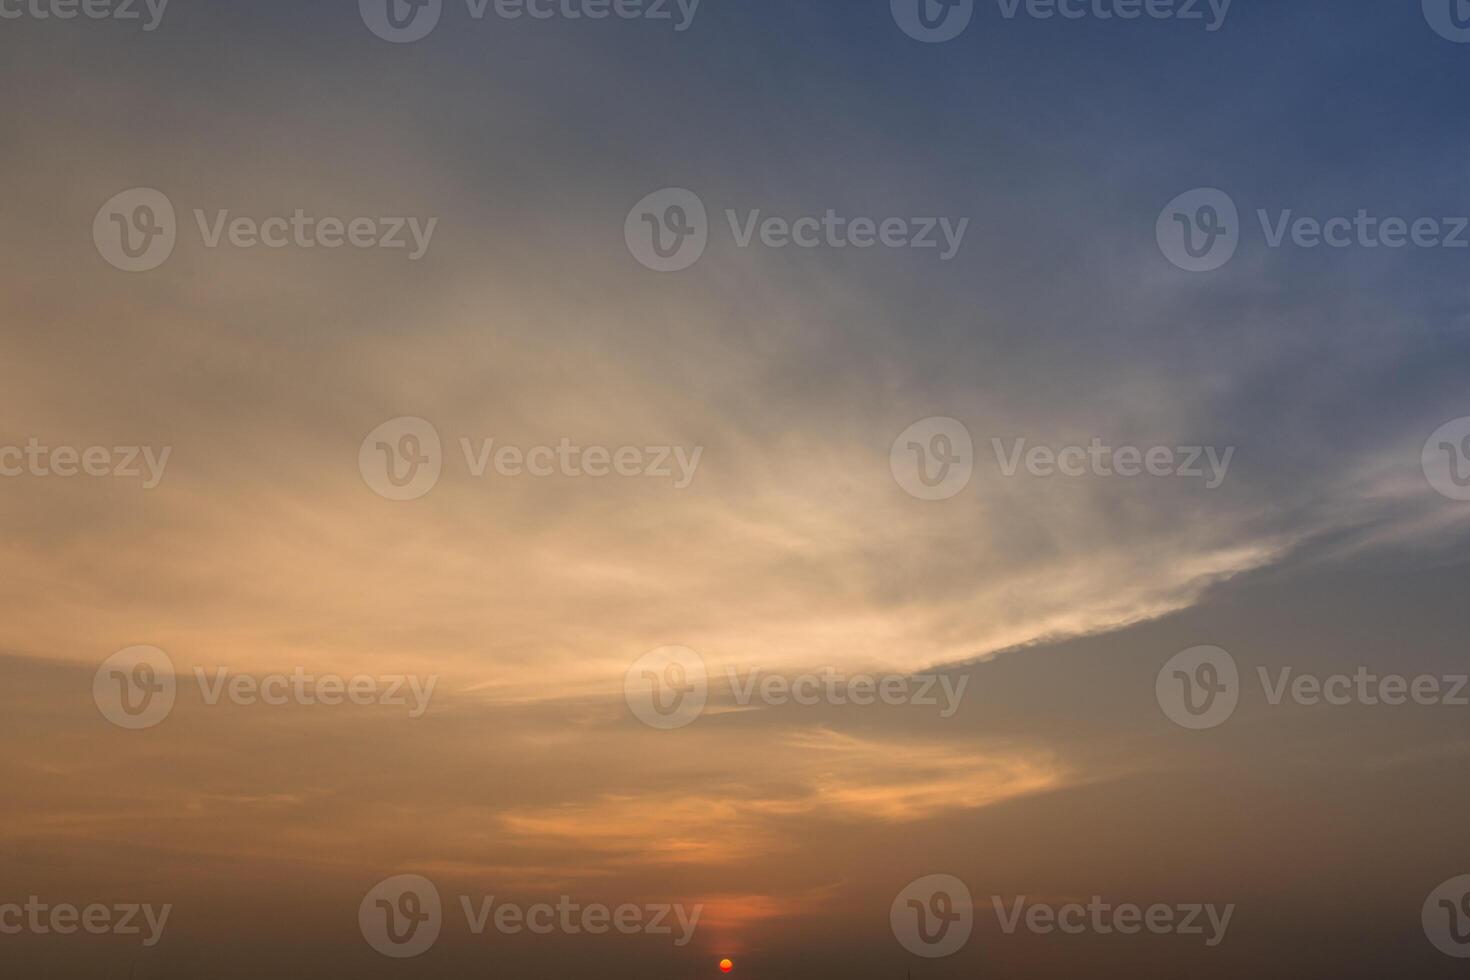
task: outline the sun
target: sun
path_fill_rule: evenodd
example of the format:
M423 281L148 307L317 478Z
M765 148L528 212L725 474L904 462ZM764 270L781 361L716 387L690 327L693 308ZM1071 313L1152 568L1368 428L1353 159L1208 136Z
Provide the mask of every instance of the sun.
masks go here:
M730 973L733 969L733 960L726 958L721 960L719 965L720 969L723 973Z

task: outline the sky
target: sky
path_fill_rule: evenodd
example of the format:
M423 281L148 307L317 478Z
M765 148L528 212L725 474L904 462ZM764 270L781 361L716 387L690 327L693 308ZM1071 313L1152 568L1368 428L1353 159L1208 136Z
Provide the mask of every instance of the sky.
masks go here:
M65 0L0 0L1 161L8 191L0 233L0 736L0 956L28 975L77 977L591 975L614 977L750 977L1171 976L1455 976L1470 945L1470 863L1459 826L1470 747L1461 697L1470 459L1467 137L1456 97L1470 70L1470 34L1447 3L1062 3L941 5L915 1L706 0L651 9L562 0L516 19L514 3L391 8L425 35L409 41L378 0L310 5L182 0L62 20ZM563 900L610 909L667 907L672 931L504 928L474 910ZM1121 933L1090 912L1079 932L1044 928L1045 915L1097 897L1111 906L1230 909L1227 926ZM24 910L40 903L170 908L158 935L64 933ZM1385 704L1385 676L1432 679L1435 694ZM431 895L443 906L404 942L394 926ZM929 938L941 891L970 919Z

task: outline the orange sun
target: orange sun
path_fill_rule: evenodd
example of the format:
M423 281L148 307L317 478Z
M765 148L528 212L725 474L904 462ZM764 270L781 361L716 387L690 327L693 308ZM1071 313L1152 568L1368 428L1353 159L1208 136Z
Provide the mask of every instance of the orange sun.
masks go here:
M721 971L725 973L730 973L733 969L733 964L732 960L726 958L721 960L719 966Z

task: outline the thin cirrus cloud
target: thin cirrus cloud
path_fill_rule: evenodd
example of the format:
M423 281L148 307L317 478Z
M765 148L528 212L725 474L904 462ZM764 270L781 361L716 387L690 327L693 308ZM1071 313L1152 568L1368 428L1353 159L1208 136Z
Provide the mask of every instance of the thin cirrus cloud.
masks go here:
M1430 385L1398 428L1383 418L1361 435L1330 432L1334 409L1353 417L1353 393L1388 347L1427 373L1430 354L1366 321L1323 323L1311 278L1286 319L1204 322L1193 296L1210 288L1219 307L1249 310L1276 284L1270 261L1247 255L1218 287L1160 279L1141 297L1135 286L1161 269L1151 243L1101 198L1038 186L988 169L942 177L922 202L854 168L791 175L793 187L822 187L821 206L942 206L977 218L971 249L1008 276L979 288L935 267L922 321L902 312L910 292L865 281L850 257L762 255L718 248L683 280L638 276L615 231L634 189L617 173L572 188L584 211L574 219L497 206L508 177L466 170L472 143L444 138L386 143L358 128L325 139L320 104L269 116L263 166L296 174L290 199L227 143L196 141L189 169L141 148L111 156L114 177L32 188L82 216L127 176L152 173L188 207L277 210L441 212L440 248L415 269L374 256L223 254L187 246L151 289L188 302L156 317L145 291L125 302L82 288L43 334L24 335L4 379L30 414L14 423L22 435L44 416L51 441L135 439L173 445L169 480L121 521L83 488L20 490L18 505L35 514L4 547L38 588L11 601L17 649L84 661L146 638L190 663L441 668L447 683L515 698L616 690L620 666L654 645L682 642L719 664L920 668L1050 639L1120 627L1188 606L1210 583L1277 560L1303 538L1353 524L1360 490L1340 476L1381 458L1413 480L1407 436L1434 412ZM691 489L469 479L458 438L704 446L703 465ZM991 438L1046 444L1234 445L1235 465L1224 488L999 477ZM431 418L445 437L450 469L430 499L391 509L369 494L351 465L357 441L381 420L406 413ZM960 500L932 507L903 496L887 473L887 443L915 418L941 414L963 419L976 437L978 476ZM1062 275L1007 266L1005 235L1039 241L1081 204L1103 230L1087 260ZM785 212L813 202L736 166L701 171L711 202ZM1106 345L1072 318L1082 301L1118 307L1128 346ZM1318 427L1270 432L1266 417L1292 398L1309 399ZM897 139L872 166L888 178L927 163L918 147ZM26 125L84 149L105 133L51 118ZM119 324L95 346L55 347L100 321ZM555 665L560 690L525 681L527 663ZM1101 176L1133 187L1148 174L1111 160ZM463 108L487 121L518 109L490 98ZM337 179L343 139L357 142L353 181ZM1287 363L1303 366L1290 388L1261 396ZM185 117L204 105L177 91L168 111ZM555 274L524 242L558 250ZM248 296L262 311L248 324L232 312ZM147 562L121 546L142 534L149 540ZM127 385L118 383L121 350L148 350L127 360ZM966 315L993 329L952 334ZM1287 489L1273 475L1284 464L1300 478ZM166 80L139 75L144 95ZM1327 334L1355 343L1323 349Z
M453 891L707 902L702 955L864 930L856 951L891 946L884 917L894 892L935 860L980 887L1078 895L1095 880L1253 897L1262 934L1283 900L1261 884L1299 867L1287 889L1320 917L1393 924L1411 918L1463 802L1443 768L1466 751L1435 716L1274 710L1249 700L1213 740L1180 738L1152 701L1158 664L1197 643L1224 644L1247 664L1427 670L1454 659L1458 595L1419 565L1452 560L1467 514L1428 489L1418 457L1430 431L1463 414L1466 300L1458 256L1272 251L1260 239L1254 211L1463 213L1463 127L1444 123L1450 52L1401 9L1349 18L1325 2L1244 11L1214 40L1149 25L992 24L943 49L920 49L894 33L883 3L846 11L757 0L706 8L689 38L489 24L401 50L365 35L353 11L183 8L151 48L60 30L5 47L0 80L18 94L0 148L8 178L0 443L171 446L167 475L155 491L118 481L5 481L0 499L1 708L22 734L0 758L0 847L17 888L91 877L88 887L159 886L229 936L273 928L282 902L302 901L291 922L340 930L365 888L389 873L425 873ZM427 256L202 248L193 209L437 216ZM973 680L959 715L732 705L726 672L913 671L944 667ZM790 217L826 211L972 219L959 256L741 248L729 237L726 209ZM193 668L439 676L430 712L200 704ZM470 476L459 441L703 447L694 481ZM1004 476L992 440L1235 449L1226 481ZM151 732L113 732L87 698L96 663L137 642L168 650L185 686L173 716ZM167 191L183 221L176 255L148 276L124 277L98 258L86 230L108 196L144 184ZM1228 188L1248 225L1238 256L1210 277L1180 275L1152 240L1159 207L1195 185ZM628 207L660 186L690 186L708 205L716 234L697 266L665 277L639 267L621 238ZM628 664L669 643L697 649L713 674L710 710L677 734L641 727L621 699ZM431 420L445 443L445 473L424 499L396 504L374 495L357 469L358 445L380 423L406 414ZM918 418L959 418L975 438L975 475L954 500L916 501L889 472L892 441ZM1405 843L1398 869L1376 878L1340 855L1370 852L1383 832ZM1258 848L1236 826L1240 810L1269 814L1275 835ZM1332 930L1284 937L1282 947L1344 948ZM1380 801L1434 800L1408 816Z

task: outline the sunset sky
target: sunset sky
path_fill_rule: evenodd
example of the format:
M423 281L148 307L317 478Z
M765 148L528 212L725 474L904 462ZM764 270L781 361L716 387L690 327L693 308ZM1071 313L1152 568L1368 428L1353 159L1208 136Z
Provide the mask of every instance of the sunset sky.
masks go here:
M0 901L168 904L173 912L156 946L125 935L0 935L0 973L42 977L707 977L729 955L739 977L1452 977L1464 966L1426 941L1425 896L1470 868L1465 836L1470 706L1270 703L1257 673L1464 675L1470 502L1438 492L1422 458L1441 425L1470 415L1470 248L1272 247L1258 216L1470 216L1463 100L1470 48L1439 36L1419 3L1235 0L1225 21L1038 19L979 2L963 35L934 45L907 37L885 0L709 0L663 20L472 17L462 0L445 0L438 27L410 44L375 37L356 5L173 0L159 22L0 18L0 166L7 179L0 233L0 447L137 447L141 476L0 475ZM1100 895L1116 902L1234 904L1227 938L1004 933L990 897L1063 904ZM694 936L471 934L461 899L703 907ZM969 219L959 249L742 246L726 215L794 218ZM212 246L198 219L288 217L435 220L424 249L342 248ZM1006 473L1017 439L1028 445L1231 449L1222 478ZM421 713L406 705L210 703L203 674L435 679ZM916 958L896 939L889 908L909 882L938 873L962 879L976 898L974 939L951 957ZM1220 727L1191 732L1161 711L1155 681L1171 656L1206 644L1229 652L1241 669L1240 707ZM378 955L359 929L363 895L397 874L429 878L445 903L441 938L412 959ZM1206 274L1176 268L1155 239L1162 208L1193 188L1221 188L1239 206L1239 252ZM641 198L687 188L708 208L708 249L689 269L652 272L624 239ZM164 651L177 673L177 702L152 728L119 727L93 696L103 661L140 644ZM624 692L642 656L669 646L694 651L708 670L708 704L693 723L665 730L643 723ZM492 446L664 449L670 476L475 474L473 452ZM939 705L743 702L730 677L931 677ZM174 252L148 272L115 269L93 234L110 198L156 188L178 213ZM956 419L973 439L973 477L946 500L919 500L894 468L900 433L933 418ZM415 500L388 500L365 466L382 426L422 418L441 439L438 482ZM151 489L141 448L169 453Z

